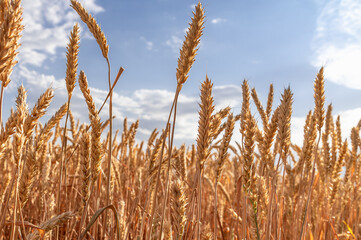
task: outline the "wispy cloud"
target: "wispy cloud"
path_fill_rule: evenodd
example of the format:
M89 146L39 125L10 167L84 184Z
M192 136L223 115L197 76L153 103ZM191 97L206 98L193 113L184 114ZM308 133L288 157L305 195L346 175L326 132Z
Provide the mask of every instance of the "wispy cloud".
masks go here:
M81 2L82 4L89 12L94 13L98 13L104 11L104 9L100 6L97 4L96 5L96 0L79 0L80 4Z
M196 9L194 8L198 5L196 4L191 4L190 3L189 8L194 9Z
M325 66L325 74L328 80L352 88L361 89L361 68L358 66L361 61L361 20L360 16L361 12L361 1L349 0L334 0L330 1L319 2L322 7L322 11L317 20L317 25L313 42L313 47L316 53L312 62L315 67Z
M145 37L141 36L140 39L142 41L145 43L146 49L150 51L153 50L153 42L147 40Z
M214 24L219 24L227 21L226 20L226 19L218 17L219 18L215 18L211 20L211 23Z
M180 48L181 48L182 44L182 39L175 35L172 35L171 38L166 41L165 44L171 48L173 52L178 53Z

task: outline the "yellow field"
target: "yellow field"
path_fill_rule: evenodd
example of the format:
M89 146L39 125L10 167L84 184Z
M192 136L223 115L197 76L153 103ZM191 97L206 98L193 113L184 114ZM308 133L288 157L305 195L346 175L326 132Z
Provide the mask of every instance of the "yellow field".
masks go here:
M314 107L307 116L304 127L303 146L292 144L290 138L293 95L290 88L285 88L278 104L273 100L274 88L270 85L267 103L263 107L255 89L250 89L246 80L242 84L242 112L232 113L232 109L226 107L216 113L212 95L212 83L207 76L201 86L197 141L196 145L175 147L173 143L178 97L194 62L204 26L204 12L201 3L196 6L181 50L176 71L177 83L173 104L170 108L168 121L164 118L164 129L154 130L148 141L136 142L135 137L139 122L128 123L125 118L123 131L113 129L112 91L124 69L120 68L115 80L110 79L109 48L104 34L94 18L75 0L71 0L71 5L92 33L108 66L109 75L108 79L109 95L104 97L104 103L109 105L109 119L100 119L99 114L103 106L96 106L89 89L86 74L78 69L79 27L75 24L70 34L67 50L67 65L65 83L68 94L63 106L44 125L40 124L41 118L48 109L54 94L51 87L42 94L33 108L29 109L26 100L27 92L23 86L19 87L15 107L8 119L1 119L3 93L9 83L23 27L22 18L21 0L5 0L0 3L1 40L0 45L1 82L0 119L4 126L0 134L0 239L228 239L361 239L361 204L360 183L361 165L359 152L361 120L352 130L349 140L342 140L340 118L333 119L332 105L325 106L325 100L323 68L317 73L314 83ZM88 108L90 124L76 122L72 114L71 99L76 83L80 88ZM256 121L250 108L251 100L256 105L260 121ZM240 131L241 139L232 138L234 131Z

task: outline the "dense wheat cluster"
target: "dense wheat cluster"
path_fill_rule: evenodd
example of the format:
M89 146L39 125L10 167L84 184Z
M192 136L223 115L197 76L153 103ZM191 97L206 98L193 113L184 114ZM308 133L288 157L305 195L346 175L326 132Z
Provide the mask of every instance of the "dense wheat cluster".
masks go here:
M227 239L301 239L361 239L361 215L360 182L361 166L360 149L361 145L360 136L361 121L352 129L349 139L342 139L340 117L333 118L332 105L325 106L324 77L322 67L314 80L314 109L310 110L305 122L302 147L290 142L293 94L290 88L285 88L278 102L274 100L274 90L271 83L266 105L261 104L255 89L251 89L246 79L242 85L242 107L239 113L227 107L216 112L212 92L213 84L207 75L201 86L199 105L198 134L194 145L173 146L178 96L194 62L204 27L204 10L199 2L193 14L180 54L176 71L177 87L168 120L164 118L164 129L154 129L147 142L135 142L139 121L128 123L125 117L123 130L112 130L112 110L108 119L101 119L99 114L103 106L98 106L94 103L85 72L78 70L79 27L75 24L69 35L64 86L68 92L68 98L64 100L64 104L45 124L41 119L50 106L54 94L51 88L45 91L31 109L27 104L27 92L23 86L18 87L18 96L8 119L3 121L0 138L0 239ZM1 107L3 93L9 83L22 29L20 0L2 0L0 6L0 53ZM104 103L111 107L112 91L122 72L122 67L113 83L110 78L109 48L105 35L96 21L76 0L70 0L71 4L94 36L109 67L109 95L104 97ZM72 115L71 98L76 81L83 94L89 113L89 124L77 121ZM240 131L241 138L232 138L234 131ZM256 106L257 112L251 112L251 103Z

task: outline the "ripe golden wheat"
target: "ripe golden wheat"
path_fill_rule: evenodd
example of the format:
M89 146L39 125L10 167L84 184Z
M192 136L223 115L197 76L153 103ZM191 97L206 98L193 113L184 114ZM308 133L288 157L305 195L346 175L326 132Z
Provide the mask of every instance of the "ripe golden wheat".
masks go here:
M351 130L350 139L342 140L340 116L333 120L332 105L325 108L325 97L323 68L317 73L314 84L314 98L315 106L305 119L303 145L299 146L291 142L291 122L293 94L289 87L285 89L278 104L274 99L274 89L271 83L266 106L262 104L255 89L250 90L248 80L242 83L242 112L233 112L229 107L216 112L212 92L212 82L206 75L201 87L198 133L195 145L173 146L177 98L194 62L204 26L204 8L198 2L181 50L176 71L177 88L168 121L162 130L154 130L147 141L135 142L139 121L129 124L125 117L123 130L116 130L112 137L112 118L111 111L108 119L101 119L99 114L102 108L97 109L90 92L86 75L82 70L78 73L79 27L75 25L70 33L67 55L66 75L64 85L68 92L68 99L64 99L65 104L43 125L40 120L50 106L54 93L50 87L41 95L33 108L29 111L26 100L27 92L23 86L19 87L15 106L0 133L0 239L200 239L361 239L360 131L361 122ZM10 82L9 77L14 67L22 29L22 12L20 0L3 0L0 5L0 32L2 37L0 44L0 79L2 83L0 107L0 123L3 91ZM109 49L105 35L96 21L77 0L71 0L71 5L93 34L110 69L108 57ZM77 81L88 108L90 124L76 122L71 111L71 97ZM122 72L122 67L113 85L109 84L109 105L111 110L111 92ZM256 105L257 113L251 112L251 101ZM241 133L241 138L234 138L234 130ZM60 121L65 115L66 120L62 128ZM106 139L100 136L108 131Z

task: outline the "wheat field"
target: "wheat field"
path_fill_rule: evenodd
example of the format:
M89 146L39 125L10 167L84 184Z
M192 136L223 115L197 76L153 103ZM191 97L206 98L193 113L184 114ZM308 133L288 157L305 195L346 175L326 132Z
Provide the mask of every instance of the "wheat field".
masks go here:
M349 139L342 139L342 124L339 117L333 119L332 106L325 103L324 78L323 68L316 74L314 82L314 109L310 110L304 124L303 145L299 146L291 142L291 124L293 93L289 87L283 90L279 100L275 100L273 85L269 86L268 100L265 104L261 103L255 89L250 89L246 79L242 85L242 107L239 113L228 107L215 112L211 80L206 76L200 87L198 130L196 144L190 146L173 144L176 122L178 97L184 84L188 81L188 74L195 60L205 23L205 12L200 2L196 5L181 49L176 72L177 85L168 119L164 119L164 129L154 129L147 141L137 142L136 137L139 121L128 123L125 117L123 130L113 128L112 92L124 69L120 68L115 79L110 78L111 65L108 57L109 47L105 35L92 15L76 0L70 0L71 6L92 33L108 66L108 95L104 97L104 105L97 106L92 97L86 74L78 64L79 42L79 27L76 23L69 35L66 56L65 86L68 96L64 103L46 123L41 119L48 110L55 93L52 88L46 89L32 108L27 105L27 90L21 85L12 111L7 119L2 118L3 94L10 81L10 76L15 65L23 26L21 0L3 0L0 4L0 59L1 73L0 121L2 125L0 136L0 239L178 239L255 239L259 240L288 239L361 239L360 158L360 123L352 128ZM88 108L89 124L80 122L73 117L71 100L73 91L76 86L80 88ZM99 114L105 105L109 106L108 119L101 119ZM235 131L241 132L241 138L232 137ZM251 112L251 103L256 106L257 112Z

